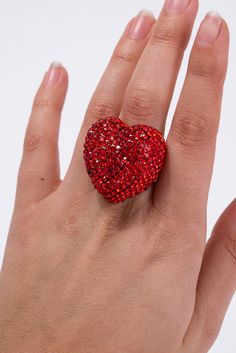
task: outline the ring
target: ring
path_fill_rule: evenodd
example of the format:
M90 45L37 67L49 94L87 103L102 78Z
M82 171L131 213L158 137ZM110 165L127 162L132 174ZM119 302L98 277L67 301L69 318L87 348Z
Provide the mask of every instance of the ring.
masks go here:
M161 133L153 127L141 124L137 125L129 126L118 118L112 117L108 117L104 119L100 119L90 127L85 138L84 149L84 158L87 172L96 190L108 201L114 203L122 202L143 192L149 188L153 182L156 182L158 178L164 163L166 152L166 143Z

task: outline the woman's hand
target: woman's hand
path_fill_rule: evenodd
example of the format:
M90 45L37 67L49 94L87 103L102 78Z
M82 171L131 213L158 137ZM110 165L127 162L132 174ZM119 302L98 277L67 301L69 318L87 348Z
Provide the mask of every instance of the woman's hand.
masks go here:
M86 172L82 155L84 138L87 130L97 119L112 115L119 117L129 124L146 123L164 132L165 122L182 58L192 29L198 6L198 0L167 0L157 22L148 12L142 12L129 23L90 102L69 169L63 181L59 178L58 136L60 117L67 89L68 78L65 69L58 64L52 65L46 74L35 98L25 140L23 157L19 173L15 208L0 279L0 341L1 353L161 353L206 353L217 336L236 284L236 202L232 203L217 223L206 247L206 211L220 112L223 84L227 67L229 36L226 22L214 13L208 14L202 23L193 46L185 82L167 140L168 153L164 168L156 185L138 196L119 204L110 204L96 192Z

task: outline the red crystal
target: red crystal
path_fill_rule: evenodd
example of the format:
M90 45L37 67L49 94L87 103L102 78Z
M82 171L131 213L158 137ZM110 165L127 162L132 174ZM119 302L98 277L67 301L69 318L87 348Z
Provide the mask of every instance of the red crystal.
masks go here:
M152 127L145 125L141 125L128 126L118 118L112 117L99 120L91 126L85 139L84 148L84 158L87 171L96 189L106 199L110 202L115 203L122 202L131 197L135 196L148 189L151 184L156 181L163 166L166 152L166 143L161 133Z

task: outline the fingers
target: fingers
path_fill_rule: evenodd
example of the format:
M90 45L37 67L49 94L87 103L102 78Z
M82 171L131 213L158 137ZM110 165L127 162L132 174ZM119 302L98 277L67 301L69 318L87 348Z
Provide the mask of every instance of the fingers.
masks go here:
M54 190L60 181L58 146L58 137L61 113L65 99L68 83L67 71L58 63L53 63L45 75L34 100L31 114L25 137L23 155L19 172L18 183L18 189L16 202L22 202L27 201L27 203L34 202L47 196L50 192Z
M125 90L133 72L148 40L150 31L155 21L154 15L150 12L146 10L142 10L135 18L130 21L116 47L110 60L109 64L102 77L88 107L82 130L85 129L85 131L98 119L108 116L119 116Z
M198 33L191 55L187 75L183 89L171 127L167 142L168 148L168 154L164 170L161 179L161 183L157 183L155 193L155 204L159 207L164 207L165 211L175 217L180 217L193 225L193 221L199 223L204 220L210 180L212 172L216 139L219 123L223 85L227 68L229 37L228 29L224 20L214 13L210 13L205 18Z
M151 37L141 57L127 88L121 114L121 118L131 124L140 123L151 125L162 131L164 130L165 122L182 58L190 36L198 8L198 0L171 1L167 0L165 4L160 16L153 28Z
M82 126L68 173L65 179L65 185L67 180L75 187L78 183L78 170L79 168L81 178L85 184L90 185L90 182L85 171L82 155L84 139L86 133L88 129L96 120L109 116L119 116L125 90L134 70L135 67L148 40L150 31L152 26L155 21L153 14L147 11L142 11L132 20L131 20L117 45L112 56L108 66L92 98L87 111L84 122Z
M206 352L214 342L218 334L226 312L236 288L236 200L234 200L221 216L216 225L213 231L212 236L208 242L204 256L197 289L197 297L194 315L188 333L191 338L194 337L201 344L197 351L202 352Z

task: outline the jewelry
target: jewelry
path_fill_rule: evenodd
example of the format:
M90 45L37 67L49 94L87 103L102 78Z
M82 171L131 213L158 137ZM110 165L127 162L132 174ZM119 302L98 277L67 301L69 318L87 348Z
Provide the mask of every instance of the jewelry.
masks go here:
M145 125L140 125L128 126L118 118L112 117L99 120L91 126L87 133L84 145L84 157L86 168L94 186L101 195L110 202L115 203L122 202L129 198L133 197L148 189L153 182L157 181L158 177L163 166L166 152L166 143L161 133L152 127Z

